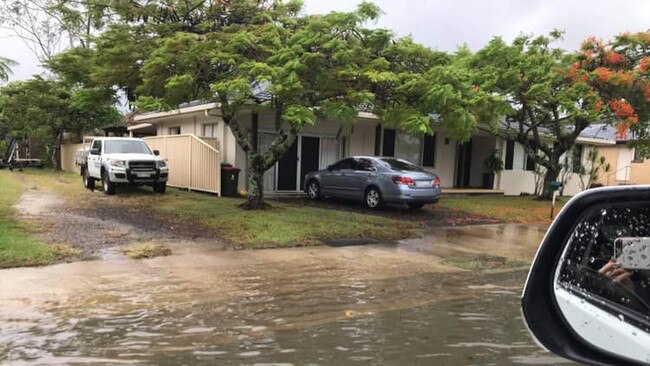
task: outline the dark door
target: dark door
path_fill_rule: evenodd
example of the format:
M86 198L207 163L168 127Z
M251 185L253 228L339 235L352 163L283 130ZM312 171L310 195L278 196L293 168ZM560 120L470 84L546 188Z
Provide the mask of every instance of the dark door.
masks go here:
M319 170L320 146L320 138L316 137L311 137L303 136L301 145L300 166L300 188L304 188L304 181L305 175L311 172Z
M455 187L462 188L469 187L470 181L471 156L472 150L472 139L462 144L457 144L457 157L456 178Z
M279 161L278 164L277 190L282 191L295 191L296 189L297 167L298 157L297 140L282 157Z

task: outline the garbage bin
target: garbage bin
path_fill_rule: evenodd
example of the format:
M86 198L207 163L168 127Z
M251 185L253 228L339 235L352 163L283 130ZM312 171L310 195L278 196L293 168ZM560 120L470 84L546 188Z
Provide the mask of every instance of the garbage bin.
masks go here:
M225 197L238 197L238 176L241 170L229 164L221 164L221 195Z

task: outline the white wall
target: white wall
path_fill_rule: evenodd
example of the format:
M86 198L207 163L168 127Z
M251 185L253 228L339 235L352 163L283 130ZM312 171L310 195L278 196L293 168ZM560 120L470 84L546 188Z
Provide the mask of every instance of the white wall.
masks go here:
M440 177L441 183L441 187L446 188L454 186L454 178L456 159L456 143L449 139L447 144L444 143L448 136L445 132L439 130L435 132L436 145L435 160L435 167L425 169L435 173Z
M617 164L617 170L615 176L616 181L623 183L630 180L630 169L626 169L625 167L630 166L634 158L634 148L622 147L618 149Z
M505 195L519 195L523 193L533 194L535 190L535 175L533 171L525 171L526 154L522 144L515 143L513 166L513 170L503 170L499 175L497 179L499 189L503 190ZM579 175L574 173L568 173L566 177L567 179L563 188L563 195L568 196L574 195L582 191ZM506 141L499 138L498 144L502 154L503 161L505 162ZM584 165L586 161L590 147L585 145L581 158ZM564 159L563 154L560 161ZM586 176L582 178L586 181Z
M535 181L535 176L533 172L521 170L504 170L500 172L500 186L497 188L503 190L505 195L519 195L523 193L534 193Z

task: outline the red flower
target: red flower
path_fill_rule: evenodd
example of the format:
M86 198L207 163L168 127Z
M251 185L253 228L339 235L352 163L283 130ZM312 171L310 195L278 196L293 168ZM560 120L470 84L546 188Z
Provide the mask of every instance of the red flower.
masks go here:
M473 87L472 87L474 91L478 92L480 89L481 88L477 85L473 85Z
M634 76L630 73L620 70L616 72L613 71L604 67L599 67L594 70L598 77L598 82L608 82L615 85L630 86L632 85L634 80Z
M650 65L648 64L650 61L650 57L643 57L640 62L639 65L639 70L644 71L642 72L648 71L648 69Z
M594 104L593 109L594 111L599 112L601 111L604 104L602 100L599 100Z
M609 52L605 57L607 63L611 65L618 65L622 64L626 62L626 59L624 55L614 52Z
M599 67L594 70L598 76L598 81L603 82L608 82L610 79L614 74L614 72L604 67Z
M632 106L626 101L622 99L619 100L615 100L608 102L611 109L615 114L617 118L622 119L626 119L634 115L634 110Z

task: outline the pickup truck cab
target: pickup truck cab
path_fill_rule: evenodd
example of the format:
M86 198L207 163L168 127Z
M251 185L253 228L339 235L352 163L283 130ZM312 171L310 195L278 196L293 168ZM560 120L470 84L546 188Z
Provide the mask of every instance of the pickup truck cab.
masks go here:
M110 195L115 193L116 185L126 184L140 186L145 185L152 186L155 193L164 193L169 173L166 161L158 156L159 154L157 150L152 151L144 140L136 138L110 137L93 138L89 148L77 152L76 160L83 178L84 186L89 189L94 189L96 180L101 181L105 193Z

